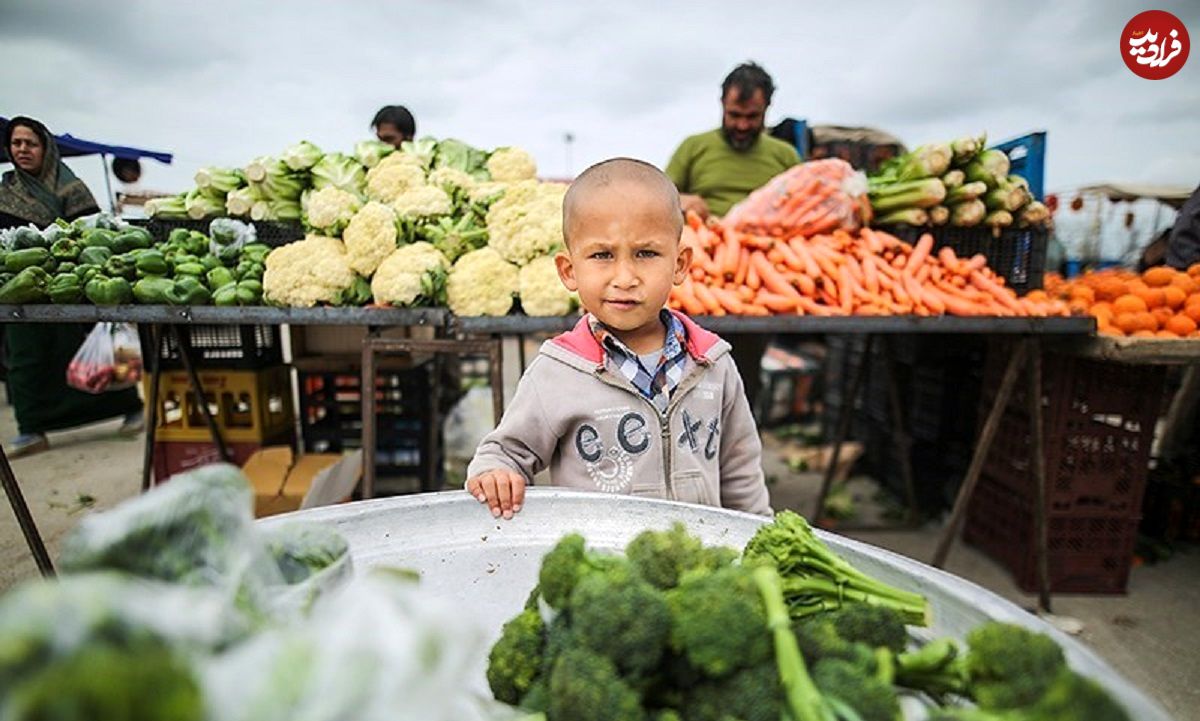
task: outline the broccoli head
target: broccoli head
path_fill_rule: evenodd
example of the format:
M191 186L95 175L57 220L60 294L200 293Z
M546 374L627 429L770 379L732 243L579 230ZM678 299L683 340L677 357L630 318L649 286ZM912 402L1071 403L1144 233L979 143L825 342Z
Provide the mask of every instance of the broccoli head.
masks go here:
M576 585L569 602L572 623L581 643L615 663L622 672L638 677L650 675L659 665L671 627L670 615L663 593L646 582L623 563L604 571L586 574Z
M548 682L549 698L547 713L549 721L641 721L646 717L639 694L621 679L614 664L606 658L580 647L564 649L555 662Z
M671 647L702 673L710 677L720 677L736 670L761 664L771 658L771 637L766 632L766 619L761 598L750 573L745 568L732 566L709 573L687 574L679 586L666 593L671 615Z
M490 651L487 672L487 680L496 699L511 705L519 703L529 691L542 669L542 652L545 645L545 627L541 617L536 610L525 610L504 625L500 637Z
M870 670L874 667L875 657L871 649L864 644L847 640L840 635L832 622L832 614L822 614L805 618L793 625L793 630L804 658L810 663L814 664L827 659L840 659Z
M1065 669L1054 676L1043 697L1031 705L1019 708L997 709L954 707L939 709L931 714L928 721L1130 721L1128 714L1106 691L1093 681Z
M903 619L898 612L888 607L853 604L845 606L829 615L830 621L839 636L849 641L864 644L872 648L885 648L897 654L903 652L907 645L908 635Z
M682 716L687 721L727 721L732 718L741 721L777 721L784 716L778 667L771 661L738 672L723 679L706 681L687 691L681 710Z
M853 709L865 721L893 721L899 717L900 709L898 698L894 688L877 676L866 671L859 665L840 659L831 658L817 663L813 670L813 679L817 687L826 698L832 698Z
M704 547L699 539L689 534L682 523L677 522L667 531L644 530L630 542L626 549L626 556L646 581L661 589L674 588L685 573L698 569L712 570L729 565L737 558L737 551L722 547Z
M971 695L980 707L988 709L1017 708L1027 706L1042 696L1059 671L1065 668L1065 658L1059 646L1048 636L1030 631L1018 625L998 622L988 622L974 629L966 636L969 649L966 659Z
M590 572L621 564L622 560L616 557L596 554L586 550L584 537L574 532L563 537L543 558L539 574L539 586L542 598L555 610L561 611L566 608L571 595L579 579Z

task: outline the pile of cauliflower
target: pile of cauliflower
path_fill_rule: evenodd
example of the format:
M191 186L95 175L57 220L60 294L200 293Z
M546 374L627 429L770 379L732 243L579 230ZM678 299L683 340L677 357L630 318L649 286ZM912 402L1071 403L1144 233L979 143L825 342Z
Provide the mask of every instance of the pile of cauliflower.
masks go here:
M506 315L519 298L523 312L530 315L563 315L575 311L579 301L560 282L553 257L562 248L562 206L565 184L538 182L533 157L518 147L502 147L490 153L470 149L459 141L446 141L447 153L439 155L437 141L422 139L393 152L372 147L356 148L356 157L366 170L359 185L330 185L307 193L303 199L305 223L311 234L305 239L274 250L267 258L263 294L271 304L302 307L339 303L360 296L367 283L375 305L402 307L447 305L456 315Z

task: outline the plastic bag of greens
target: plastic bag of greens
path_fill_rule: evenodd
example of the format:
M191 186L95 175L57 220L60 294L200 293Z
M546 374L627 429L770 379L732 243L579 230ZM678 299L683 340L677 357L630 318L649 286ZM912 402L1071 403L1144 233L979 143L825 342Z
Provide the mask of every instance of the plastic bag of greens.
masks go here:
M0 599L0 719L126 719L130 721L158 719L201 720L204 711L195 661L228 647L249 633L249 622L230 605L225 595L213 589L193 588L142 580L115 573L68 575L56 580L38 580L23 584Z
M799 164L776 176L731 209L725 216L725 225L741 232L782 237L808 237L840 230L854 231L865 225L871 216L866 176L842 160L830 158Z
M256 228L250 224L229 218L217 218L212 221L209 226L210 247L209 252L219 257L224 261L237 257L243 247L256 242L257 238Z
M315 523L293 522L269 527L259 534L279 572L282 584L272 577L266 578L268 602L273 612L290 616L307 612L317 599L349 580L354 573L347 541L331 526Z
M360 721L488 721L509 717L473 689L470 672L484 655L484 634L457 610L424 594L411 576L381 570L357 579L342 590L317 602L309 619L287 629L271 630L205 664L202 678L212 717L230 721L333 721L350 718Z
M133 387L143 376L143 365L139 338L133 326L125 323L100 322L95 325L68 365L66 373L67 384L71 387L89 393L96 394Z

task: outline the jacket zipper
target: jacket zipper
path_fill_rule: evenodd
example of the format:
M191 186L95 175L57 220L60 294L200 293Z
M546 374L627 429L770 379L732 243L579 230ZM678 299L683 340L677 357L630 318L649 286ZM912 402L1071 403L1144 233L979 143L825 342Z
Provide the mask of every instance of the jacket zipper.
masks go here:
M629 383L626 378L623 384L604 368L598 369L598 374L603 382L632 394L639 398L650 406L660 423L661 442L663 450L663 458L664 480L668 498L676 501L671 476L671 453L670 420L679 400L698 383L703 374L702 369L706 370L710 366L697 364L692 373L683 379L672 394L665 413L660 413L656 406Z

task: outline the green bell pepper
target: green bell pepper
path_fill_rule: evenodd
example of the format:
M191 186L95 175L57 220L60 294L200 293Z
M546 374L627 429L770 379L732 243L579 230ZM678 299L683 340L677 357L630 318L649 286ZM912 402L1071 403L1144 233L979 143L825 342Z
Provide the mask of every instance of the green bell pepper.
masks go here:
M265 261L266 257L271 253L271 247L261 243L253 243L242 247L241 260L248 260L261 263Z
M244 260L237 265L235 269L235 275L239 280L252 279L261 279L265 271L264 264L256 262Z
M199 260L207 272L222 266L221 259L212 254L206 254Z
M100 247L114 250L114 242L117 235L114 231L101 228L93 228L84 232L82 236L82 242L85 247Z
M9 252L5 259L5 269L10 272L18 273L26 268L43 265L52 258L50 250L46 248L28 248Z
M215 290L212 299L215 306L232 306L239 305L238 298L238 288L236 283L231 282Z
M122 254L113 256L106 261L103 267L105 275L111 278L123 278L132 282L136 277L136 262L134 258L128 254Z
M17 273L0 288L0 304L27 304L44 302L47 298L47 287L50 280L49 274L39 266L30 266Z
M59 273L50 281L47 291L50 301L55 304L79 304L84 298L84 289L77 276L72 273Z
M154 276L148 276L139 280L133 285L132 290L135 300L139 303L156 305L171 304L171 292L175 287L175 282L169 278Z
M81 284L85 284L98 275L102 275L102 266L91 264L81 264L75 268L75 274L80 280Z
M177 262L174 267L174 272L176 276L189 276L198 278L204 275L205 269L201 263L197 262L191 262L179 263Z
M260 305L262 301L262 296L263 288L261 282L254 280L244 280L237 283L237 293L238 305L246 306L249 305Z
M150 248L153 243L153 239L149 232L142 228L134 227L121 232L113 239L113 247L116 252L121 253L125 253L134 250Z
M59 274L64 273L74 273L78 267L77 263L69 261L59 263L57 271Z
M216 290L221 288L236 281L234 274L230 269L223 267L219 267L209 270L206 274L207 285L210 289Z
M85 294L88 300L97 305L113 305L126 304L132 301L133 297L132 288L129 282L123 278L108 278L101 275L97 275L85 285Z
M14 278L16 274L5 272L0 272L0 287Z
M191 231L185 228L174 228L169 234L167 240L167 244L174 246L181 247L187 244L189 240Z
M170 271L170 267L165 257L161 251L154 249L149 249L138 252L135 263L136 272L139 277L148 276L166 276Z
M53 243L50 248L50 255L60 262L73 261L77 260L82 249L78 242L70 238L61 238Z
M184 248L187 253L194 256L201 256L209 252L210 242L208 236L197 231L190 231L187 243L185 244Z
M208 304L211 300L211 293L198 277L189 275L176 276L175 283L176 290L180 292L184 300L180 305L203 305Z
M103 247L85 247L81 252L78 258L78 262L82 265L91 265L102 266L112 257L112 253L111 249Z

